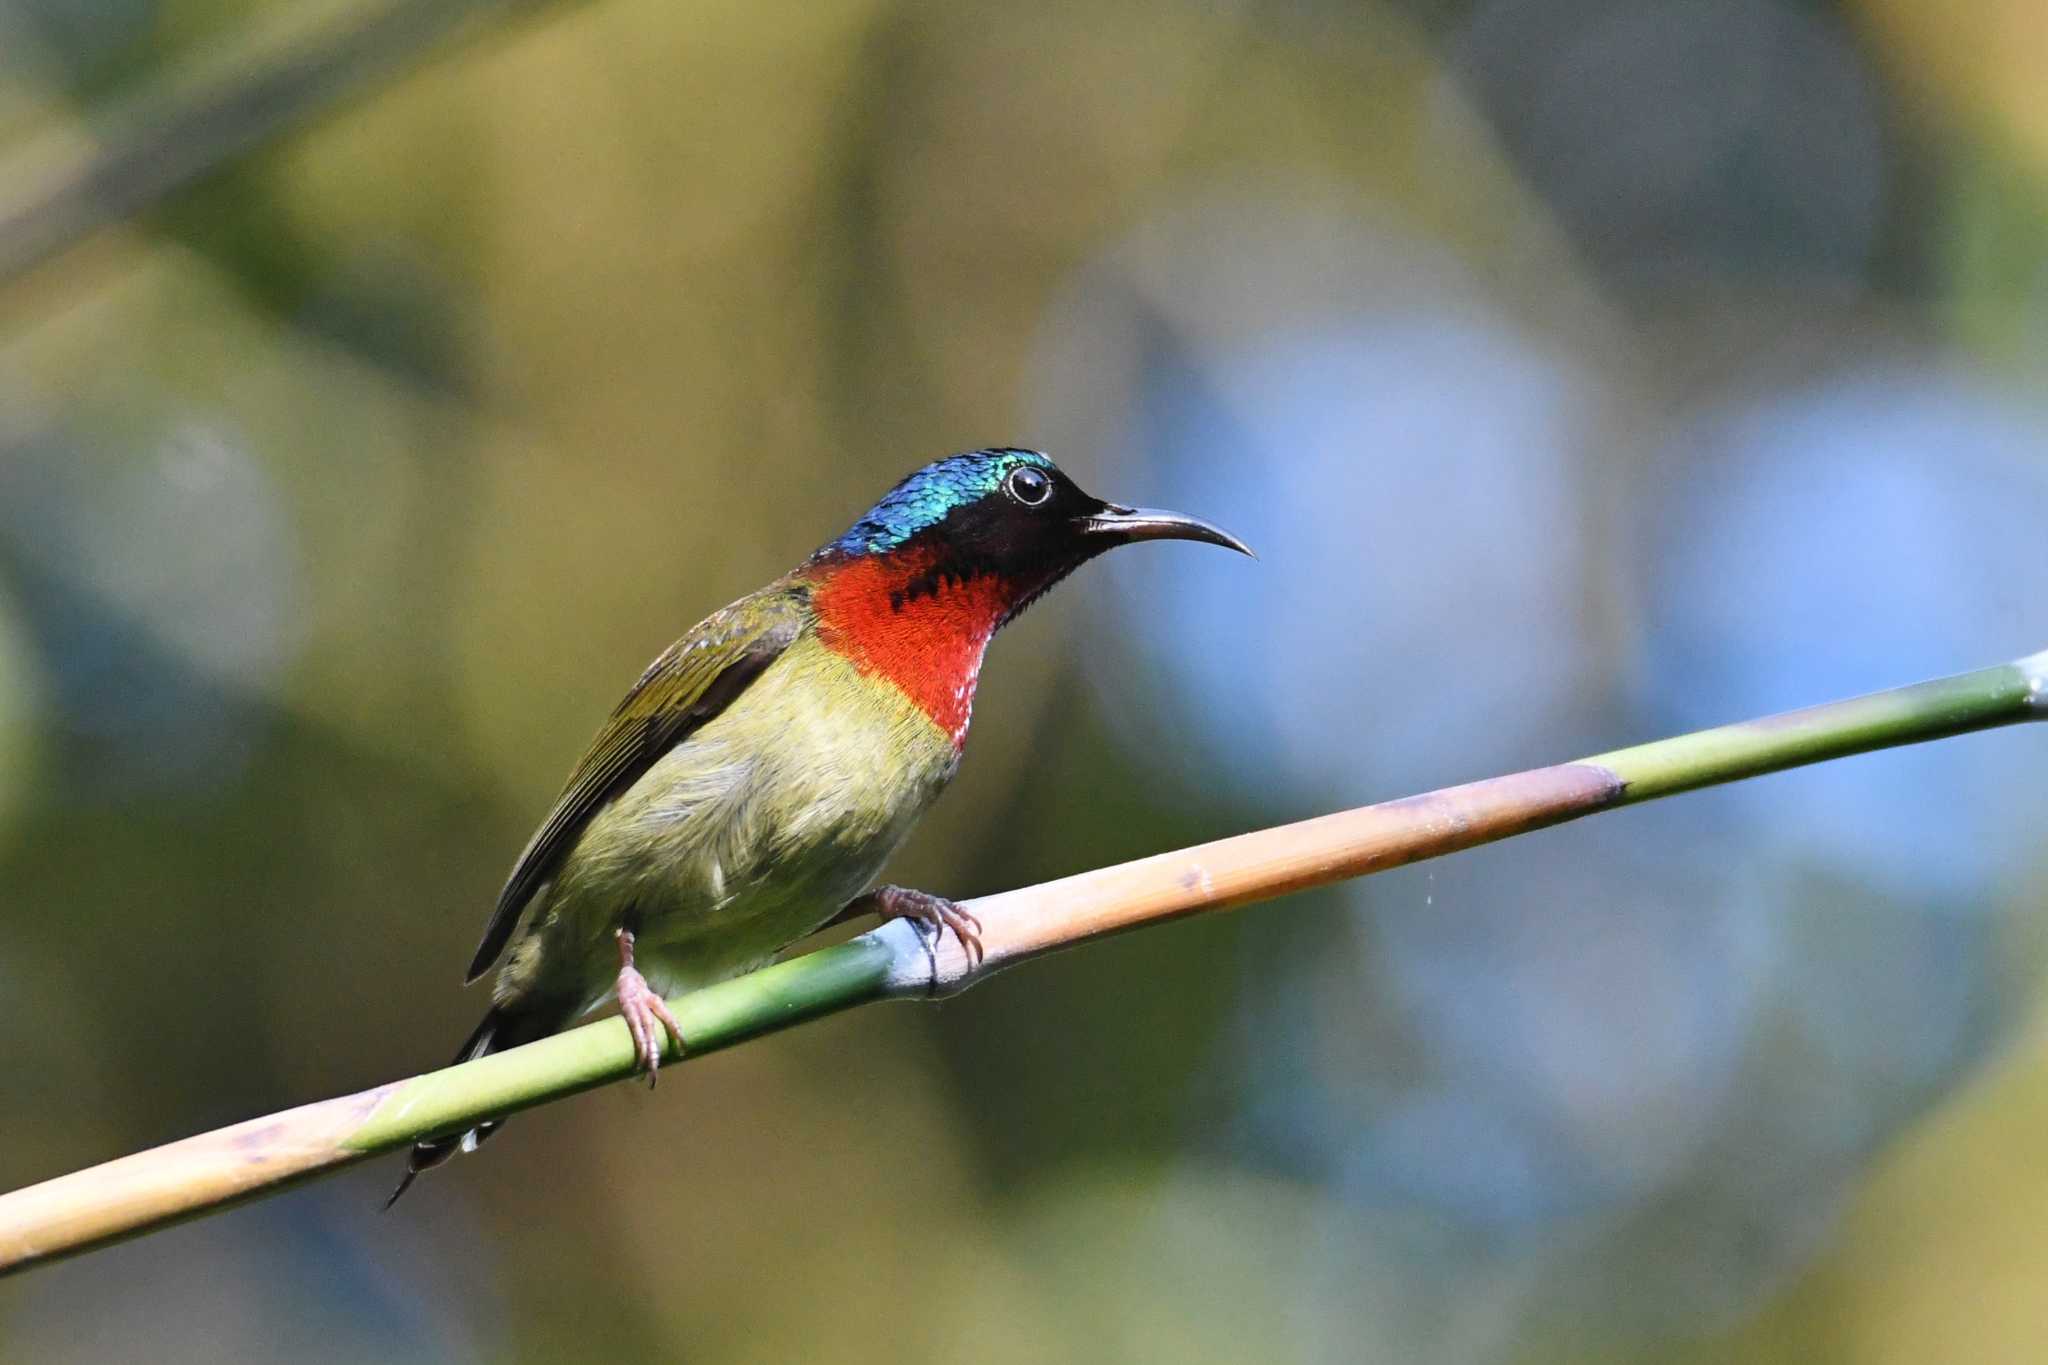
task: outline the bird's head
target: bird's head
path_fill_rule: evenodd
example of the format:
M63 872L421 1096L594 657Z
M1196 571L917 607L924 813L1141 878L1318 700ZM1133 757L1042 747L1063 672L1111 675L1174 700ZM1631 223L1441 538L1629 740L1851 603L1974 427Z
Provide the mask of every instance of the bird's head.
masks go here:
M813 563L869 558L893 561L904 569L897 592L904 601L981 581L1002 588L999 626L1083 563L1110 548L1142 540L1180 539L1217 545L1250 555L1252 551L1234 536L1207 522L1178 513L1116 505L1086 493L1043 453L1023 449L991 448L948 456L922 467L897 484L844 534L817 552Z
M1140 540L1175 539L1202 541L1250 554L1249 547L1215 526L1177 513L1120 506L1086 494L1041 452L995 447L935 460L901 481L844 534L818 551L798 572L809 581L821 639L864 671L898 687L959 747L964 743L983 652L993 634L1074 569L1107 549Z

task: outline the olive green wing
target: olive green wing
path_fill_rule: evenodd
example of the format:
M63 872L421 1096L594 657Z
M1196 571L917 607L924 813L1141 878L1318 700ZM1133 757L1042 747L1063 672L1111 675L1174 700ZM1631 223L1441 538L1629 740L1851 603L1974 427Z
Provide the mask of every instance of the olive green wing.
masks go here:
M646 772L663 754L722 711L797 638L809 617L807 596L799 587L781 583L733 603L705 620L656 659L614 711L569 780L552 811L522 853L502 892L465 978L472 982L491 966L508 942L529 899L552 875L591 817Z

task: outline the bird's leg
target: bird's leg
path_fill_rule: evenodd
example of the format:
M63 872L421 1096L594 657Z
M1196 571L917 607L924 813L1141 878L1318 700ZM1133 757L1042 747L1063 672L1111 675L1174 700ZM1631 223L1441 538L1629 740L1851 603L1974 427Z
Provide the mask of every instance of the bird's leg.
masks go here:
M634 933L629 929L621 928L616 931L620 960L616 993L621 1013L632 1036L639 1065L646 1071L650 1087L655 1085L663 1049L659 1026L672 1039L679 1054L684 1051L685 1045L680 1028L662 996L651 987L634 965Z
M959 939L971 967L979 965L984 955L980 936L981 924L976 917L951 900L923 891L885 884L850 902L831 923L835 924L870 913L885 919L904 917L937 929L951 929Z

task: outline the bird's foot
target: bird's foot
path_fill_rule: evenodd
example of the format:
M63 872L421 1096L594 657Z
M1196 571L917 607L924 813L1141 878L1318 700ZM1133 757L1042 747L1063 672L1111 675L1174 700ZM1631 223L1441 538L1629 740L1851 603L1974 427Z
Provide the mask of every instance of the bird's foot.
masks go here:
M662 1029L681 1055L686 1047L680 1028L663 997L651 987L634 965L634 935L629 931L621 928L617 933L621 963L616 991L619 1007L633 1040L639 1067L646 1072L650 1089L655 1085L663 1051Z
M862 899L883 918L907 918L940 931L950 928L958 938L971 968L978 967L985 955L980 937L981 925L978 919L955 902L933 894L905 887L886 885L876 889Z

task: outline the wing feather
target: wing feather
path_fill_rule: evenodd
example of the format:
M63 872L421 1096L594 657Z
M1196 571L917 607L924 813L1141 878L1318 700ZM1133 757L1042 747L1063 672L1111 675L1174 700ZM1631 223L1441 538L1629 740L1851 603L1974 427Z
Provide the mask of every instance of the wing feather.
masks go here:
M618 705L571 776L551 812L521 854L499 898L466 977L471 982L488 970L507 944L528 901L553 873L593 815L642 776L661 756L723 710L797 638L807 617L805 595L797 587L779 584L736 602L707 618L658 657Z

